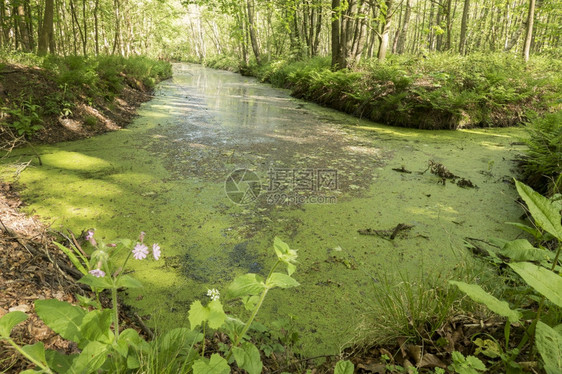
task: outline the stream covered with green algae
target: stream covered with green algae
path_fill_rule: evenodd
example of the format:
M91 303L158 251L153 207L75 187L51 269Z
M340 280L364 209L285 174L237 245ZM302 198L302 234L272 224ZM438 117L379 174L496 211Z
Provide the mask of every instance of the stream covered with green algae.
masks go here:
M186 324L188 307L194 299L204 299L208 287L222 290L238 274L255 271L265 276L274 261L273 238L278 236L299 252L299 262L294 276L302 285L295 289L271 291L257 320L266 323L293 315L305 355L336 353L341 345L353 339L368 304L377 300L373 282L402 273L413 279L432 272L450 270L468 253L463 244L464 237L487 239L491 237L512 238L517 232L503 223L517 220L521 212L514 202L516 192L510 183L514 158L521 149L516 143L520 129L505 129L450 131L423 131L381 126L292 98L286 92L238 75L187 64L174 65L174 78L158 85L154 99L140 106L139 116L128 129L84 140L39 147L44 166L38 166L35 160L19 176L27 212L41 216L54 229L65 227L77 232L94 227L99 238L136 237L145 230L147 243L159 242L164 256L160 261L129 261L145 288L128 292L128 300L160 330ZM236 169L252 169L261 180L261 192L255 201L240 205L233 203L225 192L225 180ZM479 188L461 188L426 171L429 159L443 164L453 173L471 180ZM15 163L31 159L31 151L22 148L3 161L2 178L13 179ZM358 230L390 230L400 223L414 226L391 240L374 235L359 235ZM403 167L413 173L401 173L391 169ZM234 308L233 303L225 301L226 310Z

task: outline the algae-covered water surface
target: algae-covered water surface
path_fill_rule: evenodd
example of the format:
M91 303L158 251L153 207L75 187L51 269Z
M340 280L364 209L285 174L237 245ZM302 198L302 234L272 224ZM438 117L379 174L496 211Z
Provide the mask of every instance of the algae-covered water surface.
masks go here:
M512 237L513 233L504 221L516 221L520 212L514 200L516 194L510 182L514 156L519 152L515 129L448 131L421 131L380 126L291 98L288 93L232 73L209 70L196 65L177 64L174 68L174 78L159 85L153 99L141 107L138 118L128 129L85 140L40 147L43 167L34 162L19 175L27 211L52 224L52 229L69 228L75 232L94 227L99 238L137 237L144 230L148 243L158 242L164 251L161 261L131 261L134 272L146 287L128 293L127 299L160 330L187 323L187 311L193 299L204 298L208 288L223 289L236 275L248 272L266 274L274 260L272 241L277 235L299 252L299 263L294 277L302 284L299 288L271 292L258 319L265 323L291 316L302 338L301 343L306 354L333 353L353 336L367 303L377 302L373 283L401 272L414 279L430 272L452 269L465 253L463 238ZM427 171L429 160L445 165L451 172L472 182L478 188L462 188ZM14 152L3 164L3 177L13 178L16 163L31 159L32 153L25 149ZM393 233L393 228L402 222L410 228ZM226 302L226 309L236 308L233 303Z

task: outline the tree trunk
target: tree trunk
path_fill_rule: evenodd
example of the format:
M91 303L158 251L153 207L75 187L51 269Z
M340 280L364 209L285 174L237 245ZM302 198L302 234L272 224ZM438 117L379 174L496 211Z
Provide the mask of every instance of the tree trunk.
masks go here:
M94 11L93 10L94 22L94 30L95 50L96 56L99 55L99 27L98 22L99 24L98 18L99 4L99 0L95 0Z
M23 4L21 4L16 7L14 14L16 21L15 23L19 32L19 41L21 45L23 50L28 52L31 51L30 39L29 36L26 21L25 9Z
M83 55L86 56L86 37L80 24L79 20L78 20L76 11L73 0L70 0L70 4L71 14L73 22L78 30L82 46L83 51Z
M340 32L341 16L341 5L340 0L332 0L332 4L331 7L332 11L331 34L331 55L332 59L331 64L332 70L336 70L345 68L345 61L341 62L341 37Z
M314 36L311 53L313 57L317 55L318 54L318 50L320 39L320 35L322 28L322 14L323 10L321 1L318 4L316 26Z
M380 62L385 60L389 44L390 28L391 24L392 10L393 0L385 0L380 10L384 20L379 38L380 43L378 52L377 57Z
M470 0L465 0L464 3L462 18L461 23L460 37L459 46L459 53L464 55L466 52L466 36L468 25L468 17L470 6Z
M38 50L37 52L39 56L47 55L48 48L53 46L53 32L54 10L54 0L45 0L45 6L42 25L40 32L38 44ZM54 53L53 48L51 48L51 53Z
M396 52L399 54L403 54L405 50L406 41L409 25L411 13L412 3L413 0L407 0L405 12L401 30L398 37Z
M453 18L451 6L452 8L452 0L447 0L445 11L446 27L446 37L445 50L450 50L451 46L452 28L452 26Z
M534 20L535 4L535 0L530 0L529 4L529 8L527 20L527 27L525 40L523 52L523 57L525 62L529 61L530 50L533 33Z
M254 12L254 4L253 0L246 0L247 9L248 25L249 33L252 49L258 65L261 64L260 52L257 39L255 27Z
M6 48L9 44L10 40L9 39L9 29L6 24L6 11L5 0L0 0L0 47Z
M437 13L435 23L435 25L440 29L435 38L436 40L436 50L438 51L442 51L443 43L443 35L441 27L441 23L443 15L443 12L444 6L442 2L444 0L438 0L437 7Z
M120 12L120 4L119 0L114 0L114 7L115 23L115 27L114 40L112 50L112 55L115 54L116 50L120 51L121 47L121 41L120 20L121 17ZM121 51L120 54L122 55Z
M82 0L82 6L83 26L83 53L85 57L87 54L87 38L88 40L87 31L87 26L86 7L86 0Z

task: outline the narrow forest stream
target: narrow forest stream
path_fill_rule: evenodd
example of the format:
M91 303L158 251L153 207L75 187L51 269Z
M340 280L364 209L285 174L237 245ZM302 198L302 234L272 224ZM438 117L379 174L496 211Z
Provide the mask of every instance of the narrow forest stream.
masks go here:
M451 131L424 131L384 127L289 97L289 93L232 73L207 69L197 65L175 64L173 78L158 85L154 99L140 107L139 116L128 129L84 140L39 147L44 165L39 167L35 161L19 176L28 213L38 214L54 228L67 227L78 233L92 227L100 238L136 237L145 230L148 243L159 242L164 258L159 261L131 261L136 275L145 285L144 289L129 292L128 301L141 310L138 314L151 316L151 324L161 330L187 323L187 311L194 298L205 299L208 287L223 290L236 274L255 272L266 275L275 258L272 248L273 237L278 236L299 252L299 263L294 276L302 285L295 289L271 291L258 320L265 323L292 316L306 355L332 353L355 336L357 326L377 302L373 283L386 278L399 280L399 273L415 281L437 270L447 272L469 255L462 238L512 238L518 233L503 222L517 220L521 209L513 202L517 194L511 184L513 160L522 147L516 145L518 130L506 129ZM443 164L453 173L474 183L478 188L462 188L427 172L429 159ZM249 179L237 187L259 193L256 200L232 190L233 185L224 183L235 169L252 170L262 183ZM4 160L3 177L14 179L14 163L30 160L31 152L23 148ZM375 235L362 235L357 230L391 230L400 222L413 227L399 232L393 240ZM403 167L412 173L394 171Z

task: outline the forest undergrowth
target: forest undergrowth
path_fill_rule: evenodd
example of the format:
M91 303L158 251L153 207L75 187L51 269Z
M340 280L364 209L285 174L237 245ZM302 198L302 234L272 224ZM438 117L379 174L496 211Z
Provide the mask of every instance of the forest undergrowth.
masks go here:
M293 96L307 100L363 118L390 125L423 129L455 129L475 127L497 127L516 126L527 120L531 112L542 114L561 108L558 94L562 88L562 60L544 56L534 56L526 65L519 57L504 53L477 53L466 56L447 53L433 53L428 56L392 55L384 62L379 62L375 59L366 60L354 68L332 71L330 58L319 57L301 61L282 59L259 64L251 63L247 66L240 66L238 61L231 57L210 57L205 62L205 66L233 71L257 77L261 82L268 82L275 86L290 89Z
M46 57L39 57L34 54L18 52L0 53L0 148L7 150L18 144L33 142L49 143L82 138L121 128L129 122L135 114L136 107L150 98L150 93L156 83L171 76L171 65L167 62L155 60L140 56L127 58L119 56L103 56L91 57L73 56L63 57L50 55Z

